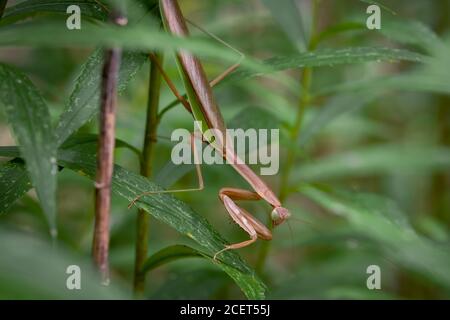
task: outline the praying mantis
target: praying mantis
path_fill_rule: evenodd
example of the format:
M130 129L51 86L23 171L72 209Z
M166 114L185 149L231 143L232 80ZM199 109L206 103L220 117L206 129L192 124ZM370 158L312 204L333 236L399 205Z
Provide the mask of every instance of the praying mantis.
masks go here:
M219 137L227 137L226 128L222 115L216 103L212 90L212 86L236 69L239 63L230 67L221 75L209 83L202 65L198 58L187 51L179 50L176 54L178 68L182 76L187 95L187 100L179 93L155 58L151 59L158 67L171 90L177 98L192 115L196 123L200 123L200 131L204 140L215 148L220 154L250 185L254 191L232 188L222 188L219 192L219 197L232 219L250 236L249 240L227 245L214 255L214 259L225 250L238 249L248 246L257 241L257 239L272 240L272 233L266 226L254 217L246 210L237 205L235 201L244 200L264 200L272 207L271 218L273 226L278 226L290 217L290 212L281 203L275 194L261 178L249 167L240 160L232 147ZM176 0L160 0L159 2L163 23L166 31L175 36L182 37L189 37L189 32L185 19ZM176 190L145 192L134 199L130 206L144 196L157 193L169 192L188 191L184 190ZM204 186L199 165L196 163L199 180L199 188L189 190L202 190ZM194 158L196 153L193 141L196 137L191 136L191 144L194 149ZM210 134L211 130L220 134L216 135Z

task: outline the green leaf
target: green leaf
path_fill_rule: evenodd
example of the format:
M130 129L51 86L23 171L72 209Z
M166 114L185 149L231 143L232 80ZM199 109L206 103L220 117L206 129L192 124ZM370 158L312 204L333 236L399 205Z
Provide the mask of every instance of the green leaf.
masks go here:
M4 164L0 166L0 213L4 213L14 204L17 199L22 197L32 186L27 173L25 165L20 159L15 159Z
M322 31L313 39L314 43L318 44L341 33L352 31L363 31L367 30L367 28L365 24L360 22L356 22L348 21L350 22L345 22L330 26Z
M66 142L62 145L61 145L60 149L65 149L78 148L82 146L85 150L89 150L95 153L96 151L96 144L98 141L98 134L89 134L81 133L73 136L66 140ZM0 146L0 157L21 157L19 147L15 146ZM120 139L115 139L115 148L124 148L128 149L140 157L140 150L124 141Z
M91 149L95 153L97 149L97 143L99 138L98 134L81 133L74 135L69 138L61 145L60 149L69 149L79 147L82 145L86 146L87 148L91 147L90 151ZM129 150L135 154L139 160L141 157L141 151L137 148L126 142L120 139L115 139L115 148L124 148ZM3 152L0 146L0 157Z
M211 256L222 249L226 243L223 239L204 218L196 213L184 203L167 194L160 194L144 198L135 205L148 212L158 219L191 238L207 251L195 251L213 263ZM228 274L242 290L249 299L260 299L264 298L265 285L256 275L241 259L234 251L225 251L219 258L222 262L217 265ZM60 149L58 154L59 164L94 180L96 170L95 143L85 143L83 144L68 144L66 149ZM114 192L130 201L144 192L151 190L161 190L161 188L147 179L115 165L112 188ZM20 185L21 191L1 195L11 197L7 202L12 204L19 196L19 192L26 192L29 188L24 180ZM7 190L11 173L3 179L0 175L0 190ZM18 153L13 147L0 148L0 156L5 154L12 155ZM25 171L19 165L19 170Z
M204 257L204 254L199 251L188 246L182 245L174 245L165 248L157 252L149 257L144 263L143 268L141 272L145 273L162 265L179 259L185 258L200 257Z
M15 146L0 146L0 157L16 158L16 157L20 158L21 156L20 152L19 147Z
M242 110L231 119L228 124L228 128L240 129L244 129L244 130L252 128L253 129L279 129L281 126L281 121L277 117L276 113L270 111L260 107L249 107Z
M168 194L160 194L142 197L136 204L137 207L146 211L154 217L195 241L203 248L208 255L213 255L225 247L226 242L204 217L199 215L183 202ZM221 261L218 266L224 270L236 283L249 299L260 299L264 297L265 286L250 267L233 251L226 251L219 257ZM116 165L114 169L112 191L130 202L144 192L162 190L157 185L145 178ZM96 161L94 154L87 154L75 149L61 151L59 156L62 165L93 180L95 179Z
M0 209L0 213L6 212L12 205L16 201L24 195L32 186L27 173L25 165L21 159L14 159L1 166L0 167L0 203L4 205ZM98 135L92 134L78 134L68 139L61 147L61 149L82 148L85 150L89 150L95 153L97 148ZM19 148L15 146L0 146L0 157L5 157L20 158L21 156ZM135 153L138 158L142 156L138 149L119 139L116 139L115 146L117 148L126 148Z
M92 267L92 263L84 258L65 249L60 245L56 248L36 237L3 228L0 228L0 251L2 255L0 262L0 299L7 299L125 299L129 298L124 289L118 285L119 279L113 279L112 284L107 287L101 285L100 278ZM68 290L66 284L70 274L66 273L67 268L72 265L79 266L81 271L81 290Z
M57 47L71 46L82 47L94 47L98 46L107 47L119 46L130 51L138 51L147 52L155 50L169 50L186 49L199 56L223 60L225 62L235 63L237 59L236 53L216 43L193 37L183 38L172 36L160 30L158 24L149 16L144 23L122 27L109 24L95 24L84 20L82 29L74 32L65 28L65 21L41 21L36 19L32 21L16 25L0 27L0 46L34 46ZM247 56L241 63L241 68L248 68L255 71L264 71L265 66Z
M437 45L441 42L437 35L427 26L422 23L418 21L398 20L388 20L383 22L383 25L380 32L387 37L399 43L414 45L428 51L432 48Z
M350 250L347 248L322 260L318 263L317 261L313 262L308 259L303 261L299 270L289 276L271 291L267 299L393 299L386 290L368 290L366 286L367 276L366 270L369 265L377 264L381 268L383 276L381 280L383 289L388 284L390 280L388 276L393 268L387 261L361 244L357 248ZM327 248L331 248L340 244L337 238L334 243L327 244ZM363 288L365 292L361 292L356 288ZM341 238L341 242L345 244L345 240Z
M354 93L356 94L346 94L335 96L324 106L320 110L310 121L305 124L305 128L301 133L299 142L301 146L306 145L309 141L334 120L343 114L362 108L374 100L377 95L376 93L370 94L366 93L362 94Z
M331 67L336 65L362 63L374 61L378 62L385 61L391 62L400 61L423 62L424 56L410 51L398 49L367 47L353 47L355 48L335 49L326 49L310 52L287 56L269 58L262 63L267 67L265 72L258 72L251 70L243 70L235 72L227 78L227 81L236 81L250 78L252 77L285 70L309 67L321 67L326 66Z
M450 46L441 44L446 42L440 42L433 41L434 37L430 35L430 42L434 43L427 48L431 53L432 58L427 60L428 63L421 66L415 70L403 73L404 74L379 77L372 79L366 79L354 81L322 88L320 88L314 95L327 95L339 92L356 91L360 92L364 90L365 92L378 91L383 90L387 92L394 90L405 90L415 92L422 92L444 94L450 94L450 88L447 84L449 69Z
M329 156L303 164L300 170L295 176L295 180L301 181L308 180L327 180L339 178L346 178L358 176L381 175L387 175L395 173L413 173L446 170L450 167L450 149L446 148L421 146L385 145L380 146L368 147L357 150L351 151Z
M87 17L101 20L105 20L109 16L105 7L100 5L97 1L91 0L57 0L59 1L51 0L27 0L7 8L2 19L2 23L9 23L24 19L41 13L60 13L68 16L67 9L70 5L76 5L80 7L83 17Z
M416 223L416 227L421 233L434 240L442 243L446 242L450 240L450 234L447 227L437 219L428 215L424 215L417 219Z
M450 275L447 270L450 264L450 251L448 247L431 241L418 235L409 225L405 223L405 219L398 219L400 213L393 202L372 194L351 192L336 190L323 190L309 186L302 186L299 191L333 213L343 217L358 231L378 242L385 255L404 268L421 274L431 279L438 285L450 288Z
M25 164L20 157L21 156L19 148L14 146L12 147L8 147L0 146L0 157L8 157L17 158L0 165L0 213L6 213L12 205L27 192L32 188Z
M65 110L61 116L55 131L57 145L61 145L65 140L98 113L100 101L101 72L103 64L103 50L98 49L90 56L88 60L83 66L80 74L76 80L74 89L69 99ZM144 54L133 52L124 52L119 73L118 92L123 92L129 82L136 74L147 58Z
M267 0L262 0L263 4L269 9L272 15L276 21L278 23L289 38L291 42L295 45L300 52L306 51L306 44L307 42L306 37L305 28L302 17L298 8L295 0L281 0L277 1Z
M394 15L396 15L396 12L379 1L373 0L358 0L360 1L369 4L373 5L377 5L381 8L382 8L388 12Z
M450 94L450 88L446 83L442 77L431 74L428 72L423 72L413 71L401 75L384 77L380 77L373 79L367 79L349 82L341 84L321 88L314 93L317 96L356 91L361 93L363 91L367 92L384 90L386 92L394 90L402 90L414 92L419 92L443 94Z
M56 191L57 183L56 176L57 172L56 159L56 150L49 111L41 95L27 77L17 70L0 63L0 103L4 105L8 118L18 142L20 146L21 153L25 160L27 169L47 218L52 234L56 233Z
M187 258L202 257L212 261L212 256L196 249L183 245L174 245L165 248L159 251L148 258L144 264L142 272L147 272L164 264L180 259ZM227 265L221 264L220 267L231 276L232 274L238 276L234 267ZM167 289L165 284L164 286L166 290ZM177 285L179 287L179 281Z
M171 186L188 173L195 169L195 164L185 164L177 165L173 163L170 159L158 172L155 178L155 183L165 188L169 188Z

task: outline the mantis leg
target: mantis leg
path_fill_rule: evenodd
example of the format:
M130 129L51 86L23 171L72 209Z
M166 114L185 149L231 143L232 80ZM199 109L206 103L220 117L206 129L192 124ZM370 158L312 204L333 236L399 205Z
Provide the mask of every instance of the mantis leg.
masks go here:
M194 153L194 162L198 179L198 187L194 188L182 189L169 190L151 191L142 193L132 200L128 206L128 208L131 208L138 200L144 196L149 195L155 194L170 193L188 192L195 191L202 191L204 188L204 182L198 157L197 151L195 145L195 138L196 138L194 133L192 133L190 139L191 147Z
M171 81L169 77L162 67L159 62L156 58L154 54L150 53L149 56L152 61L156 66L160 72L170 89L176 97L178 101L182 103L185 108L191 113L193 112L189 103L186 99L185 96L181 95L176 88L175 84Z
M194 153L194 161L196 168L197 175L199 183L198 188L181 189L171 190L151 191L142 193L132 200L128 206L130 209L138 200L144 196L153 194L170 193L187 192L196 191L200 191L204 189L204 182L201 170L200 163L195 145L195 138L200 139L202 142L202 137L197 137L192 132L190 141L191 143L191 147ZM188 101L179 93L174 84L170 79L161 66L158 61L153 54L149 54L150 58L155 65L156 65L172 92L188 111L192 113L191 107Z
M211 87L213 87L223 80L223 79L237 69L240 65L245 56L246 55L228 43L221 39L217 36L210 32L193 22L187 19L185 19L188 23L222 44L240 55L239 61L229 67L218 76L210 82Z
M272 233L266 226L254 217L246 210L238 206L233 200L258 200L262 198L257 193L242 189L228 188L222 188L219 193L220 198L231 217L243 230L249 234L250 239L242 242L228 245L214 255L214 260L216 260L217 256L224 251L242 248L250 245L255 242L259 238L265 240L272 240Z
M223 40L191 21L186 19L186 21L201 31L224 45L234 51L238 53L240 56L239 60L236 63L229 67L219 75L209 82L210 86L214 87L223 80L230 74L234 71L241 65L242 61L245 57L245 54L240 51L229 44ZM166 76L164 76L165 81L169 84L169 86L176 96L177 98L164 108L160 115L166 112L181 102L186 109L191 112L190 106L186 99L187 98L186 94L182 95L177 91L175 87L171 81L164 72L161 73ZM161 72L162 68L158 62L155 63ZM152 54L150 57L153 60Z

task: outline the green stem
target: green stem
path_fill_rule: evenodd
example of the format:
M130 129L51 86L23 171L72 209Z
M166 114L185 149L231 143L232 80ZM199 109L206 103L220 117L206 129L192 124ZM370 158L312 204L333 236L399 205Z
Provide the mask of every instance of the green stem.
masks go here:
M303 93L299 101L298 108L294 125L291 129L290 134L290 140L295 144L299 137L302 127L304 117L306 109L310 101L310 90L312 79L312 68L305 68L301 78L301 86ZM296 157L296 148L289 148L287 155L287 159L282 172L280 183L280 201L284 202L288 196L289 192L289 178L292 169L295 163Z
M150 67L149 95L147 109L147 117L143 150L143 159L141 163L141 173L143 176L150 177L152 172L152 161L157 134L158 118L158 111L162 74L153 62ZM144 294L145 288L145 273L141 272L143 266L147 257L148 249L149 219L149 214L143 210L139 210L137 220L137 233L135 253L134 288L135 296L140 298ZM156 58L162 66L163 56L159 54L155 54Z
M161 120L161 119L164 115L164 114L168 112L174 108L179 104L181 103L179 99L175 99L161 110L158 115L158 119ZM187 99L187 95L185 94L181 96L185 99Z
M312 80L313 71L312 68L305 68L302 74L300 82L302 95L299 100L296 116L294 124L291 128L289 134L290 140L295 144L298 140L301 130L306 109L311 100L310 91ZM280 193L279 198L282 203L287 199L290 189L289 182L289 178L291 174L291 171L294 166L297 152L296 148L290 148L287 154L287 158L281 174L280 183ZM319 4L320 0L314 0L312 12L313 16L311 35L308 46L308 51L314 51L317 45L316 32L318 21ZM262 243L257 260L256 269L258 273L262 272L271 247L271 241L267 241Z
M430 196L431 211L433 212L434 216L442 222L450 226L450 217L448 214L448 203L446 195L449 187L450 186L448 173L442 172L436 172L432 178L432 184ZM439 96L439 104L437 112L438 119L437 124L437 130L440 142L444 146L450 146L450 111L448 107L450 104L450 97L446 95ZM448 15L450 8L450 1L442 1L439 7L441 14L437 29L438 34L442 36L447 32L450 21L450 17Z
M265 263L266 260L270 250L272 241L265 241L261 243L260 249L255 266L255 269L258 274L261 274L263 271ZM268 226L269 229L272 233L273 227L271 221L269 221Z

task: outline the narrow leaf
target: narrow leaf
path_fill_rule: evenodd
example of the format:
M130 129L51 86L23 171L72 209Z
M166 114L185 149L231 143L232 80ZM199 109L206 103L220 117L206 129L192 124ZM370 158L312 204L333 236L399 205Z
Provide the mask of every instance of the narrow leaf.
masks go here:
M56 232L56 186L57 182L56 177L57 170L56 161L56 152L49 111L41 95L27 77L20 72L4 64L0 64L0 103L5 106L8 118L21 149L21 153L25 160L27 169L48 220L52 233Z
M82 257L66 249L61 245L56 248L36 237L3 228L0 228L0 251L2 255L0 262L0 299L125 299L130 298L126 290L118 284L119 279L114 279L110 285L106 287L100 284L99 278L90 261L87 261ZM74 271L69 269L71 273L67 273L68 267L73 265L78 266L81 272L80 279L81 290L69 290L67 286L69 277Z
M10 23L36 15L40 13L60 13L68 16L67 9L70 5L76 5L80 7L83 17L87 17L102 20L106 20L108 15L106 7L100 5L98 1L92 0L57 0L59 1L51 0L27 0L7 8L2 19L2 23Z
M301 166L301 171L295 175L295 179L299 181L310 180L327 180L345 177L349 177L390 174L397 173L410 173L427 172L441 170L448 170L450 167L450 149L446 148L418 146L384 145L382 146L370 147L325 157L324 158L312 161Z
M61 145L65 140L98 113L99 109L99 105L101 76L101 70L103 63L103 50L97 49L83 66L80 74L76 80L74 89L68 101L65 111L61 116L55 131L57 145ZM119 82L118 89L119 93L124 91L128 83L136 74L147 58L144 54L133 52L124 52L119 75Z
M182 245L174 245L165 248L157 252L149 257L144 264L143 268L141 272L145 273L162 265L170 262L176 260L184 258L201 257L205 256L201 252L188 246Z
M424 49L428 51L432 48L440 43L440 39L438 37L429 27L418 21L398 20L388 20L383 22L383 26L380 31L384 35L389 38L397 42L410 45L414 45Z
M225 241L206 219L199 215L183 202L168 194L160 194L142 197L136 204L137 207L146 211L162 222L167 224L198 243L209 255L213 255L226 245ZM249 299L260 299L264 297L265 286L250 267L233 251L225 251L220 257L221 262L218 266L224 270L236 283ZM113 192L130 201L145 192L161 190L161 188L147 179L116 165L114 171L112 188ZM95 179L96 163L94 154L87 154L74 149L66 150L60 152L61 165L66 167L93 180Z
M21 156L20 152L19 147L15 146L0 146L0 157L16 158L16 157L20 158Z
M348 112L362 108L375 99L377 94L371 94L367 93L361 94L356 93L354 94L344 94L333 97L330 102L323 106L315 117L305 125L305 129L301 133L299 142L301 146L305 145L316 135L335 119Z
M32 188L31 182L27 173L25 165L22 159L20 159L21 155L19 147L13 146L0 146L0 157L17 158L8 162L0 167L0 204L4 204L0 209L0 213L6 212L11 207L13 203L19 199L28 191ZM61 147L61 149L67 149L83 147L85 150L89 150L93 153L95 153L97 148L96 144L98 140L98 135L92 134L80 134L68 139ZM135 153L138 158L142 156L139 150L120 139L116 139L115 146L117 148L126 148Z
M381 8L382 8L393 15L396 15L396 12L379 1L373 0L358 0L360 1L369 4L373 5L377 5Z
M404 218L399 220L399 216L403 216L392 202L376 195L335 190L322 190L309 186L302 186L299 191L336 215L343 216L357 230L378 242L385 255L406 269L418 272L432 279L437 284L450 289L450 275L447 270L450 264L450 252L448 247L433 242L418 235L408 224L404 222Z
M155 182L159 185L165 188L169 188L180 179L188 173L195 169L195 165L191 164L185 164L177 165L173 163L170 159L158 172L155 178Z
M320 67L327 66L331 67L336 65L362 63L374 61L378 62L385 61L391 62L400 61L423 62L425 58L421 55L410 51L398 49L368 47L353 47L355 48L335 49L327 49L287 56L274 57L265 60L263 64L267 67L264 72L258 72L251 70L242 70L236 72L226 79L229 81L236 81L250 78L256 76L291 69L310 67Z
M67 139L60 147L62 149L70 149L75 147L79 147L81 145L88 145L92 146L92 150L96 152L96 144L98 141L98 134L92 134L80 133L75 135L74 135ZM129 150L135 154L140 160L141 157L141 151L137 148L128 143L123 140L119 139L115 139L115 148L124 148ZM0 157L2 153L2 147L0 147Z
M0 167L0 213L4 213L14 204L17 199L22 197L32 186L27 173L25 164L19 159L7 162Z
M276 113L272 112L260 107L249 107L244 109L236 115L229 121L228 126L229 128L240 129L244 129L244 130L252 128L253 129L279 129L281 126L281 121L277 117Z
M298 8L295 0L281 0L277 1L267 0L262 0L263 4L269 9L272 15L276 21L281 27L291 41L297 48L299 52L304 52L306 49L306 45L307 41L306 38L305 27L303 23L302 17Z
M160 194L144 198L135 205L150 213L159 220L171 226L181 233L187 235L207 251L195 251L212 262L212 255L222 249L226 243L223 239L204 218L196 213L186 204L167 194ZM236 282L249 299L264 299L265 285L234 251L226 251L219 258L221 262L217 265L223 270ZM96 167L95 152L95 143L87 143L78 145L71 145L66 149L60 149L58 154L59 164L94 180ZM144 192L151 190L161 190L161 188L143 177L115 165L112 190L117 194L130 201ZM17 154L17 150L12 147L0 148L0 156ZM21 192L26 192L29 188L25 179L21 185ZM8 180L7 176L3 181L0 176L0 190L3 190L3 186ZM13 203L18 197L18 192L13 194L8 202ZM25 172L24 168L18 168Z
M430 52L431 58L427 58L427 63L412 71L397 75L384 76L373 79L364 79L331 86L327 87L321 88L314 94L319 95L325 95L339 92L356 91L360 92L364 90L367 92L383 90L387 92L394 90L405 90L415 92L420 92L444 94L450 94L450 88L447 84L449 69L450 46L444 41L436 40L436 36L433 34L426 35L427 31L422 35L410 35L414 39L419 38L422 40L410 40L410 42L421 42L424 47Z
M169 50L186 49L197 55L235 63L237 58L235 52L226 49L219 44L193 37L186 38L174 37L160 30L157 24L149 17L144 23L122 27L106 24L95 24L85 21L81 30L72 31L60 26L65 21L60 22L36 20L15 25L0 27L0 46L38 46L61 47L67 46L88 47L100 46L105 47L117 46L134 51L148 52L154 50ZM248 57L241 62L241 67L259 71L263 71L265 66Z
M415 72L407 72L404 74L394 76L378 77L374 79L368 79L353 81L321 88L314 93L318 96L334 94L338 93L359 92L365 91L363 92L379 91L383 90L387 92L394 90L401 90L413 92L418 92L444 94L450 94L450 88L446 83L444 78L438 75L434 75L427 72Z

